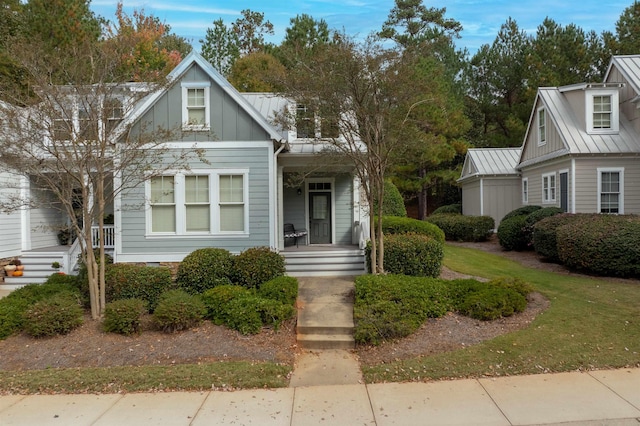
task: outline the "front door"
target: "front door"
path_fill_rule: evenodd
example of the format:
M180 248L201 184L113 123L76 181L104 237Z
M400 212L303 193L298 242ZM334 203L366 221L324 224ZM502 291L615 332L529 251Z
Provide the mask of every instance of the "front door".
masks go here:
M331 220L331 192L309 192L309 240L310 244L331 244L332 227Z
M560 207L563 212L568 212L568 172L560 172Z

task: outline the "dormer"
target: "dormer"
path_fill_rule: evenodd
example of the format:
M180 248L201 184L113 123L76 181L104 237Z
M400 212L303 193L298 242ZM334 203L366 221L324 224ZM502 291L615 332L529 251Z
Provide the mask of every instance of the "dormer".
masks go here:
M584 86L585 98L585 120L587 133L592 134L617 134L619 130L620 116L619 89L625 85L622 83L599 83L597 84L587 84Z

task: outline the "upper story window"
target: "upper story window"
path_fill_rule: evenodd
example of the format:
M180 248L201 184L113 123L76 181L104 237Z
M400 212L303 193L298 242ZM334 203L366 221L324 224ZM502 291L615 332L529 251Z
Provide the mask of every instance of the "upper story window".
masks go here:
M182 82L182 115L183 129L192 131L209 130L210 126L210 83L190 83Z
M542 199L543 203L552 203L556 201L556 173L551 173L542 175Z
M93 111L88 108L80 107L79 112L78 110L79 136L80 140L92 140L94 141L98 139L98 125L99 123L97 117L92 116Z
M103 107L103 111L105 131L108 133L112 131L122 120L124 116L124 109L123 104L120 100L116 99L109 99L105 101Z
M314 116L313 111L306 106L299 103L296 108L296 118L295 118L297 138L311 138L315 137L315 129Z
M586 98L586 115L587 131L594 134L603 133L617 133L619 129L619 98L617 90L593 90L587 91Z
M546 111L544 108L540 108L537 113L538 123L538 146L545 145L547 140L546 121Z

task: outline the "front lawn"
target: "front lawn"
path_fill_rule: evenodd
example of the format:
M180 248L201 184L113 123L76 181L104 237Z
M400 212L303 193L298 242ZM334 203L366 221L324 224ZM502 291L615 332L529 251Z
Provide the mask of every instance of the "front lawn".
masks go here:
M558 274L524 267L515 262L478 250L446 245L444 264L454 271L490 279L505 276L522 278L551 301L551 307L538 317L529 327L462 350L373 366L362 366L366 382L390 382L450 378L496 376L625 367L640 365L640 282L587 277L580 275Z

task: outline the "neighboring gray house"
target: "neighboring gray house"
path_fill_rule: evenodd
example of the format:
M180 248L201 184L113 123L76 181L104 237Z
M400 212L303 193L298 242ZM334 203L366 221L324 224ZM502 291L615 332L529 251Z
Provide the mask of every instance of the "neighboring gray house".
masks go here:
M296 109L293 103L270 94L240 94L201 56L192 51L168 76L175 82L168 88L151 94L125 119L135 123L151 123L155 127L182 125L180 140L168 142L168 146L177 150L192 146L201 150L207 161L193 160L188 170L175 170L147 181L119 196L113 207L115 219L109 238L115 261L155 264L180 261L191 252L202 247L219 247L237 253L256 246L271 247L285 254L288 274L316 275L357 274L364 272L364 241L367 237L368 211L362 205L359 183L348 163L322 167L315 154L323 147L320 129L309 135L309 122L305 132L280 129L272 123L273 116L284 108ZM50 269L52 254L74 250L52 242L28 245L23 241L22 246L6 254L27 259L37 251L45 251L49 257L44 260ZM307 230L306 234L298 239L298 248L284 234L285 224L293 224L297 230ZM27 212L22 218L20 229L32 229L37 225ZM33 268L26 267L24 279L6 280L15 283L34 281ZM16 217L0 217L0 227L7 223Z
M572 213L612 213L617 214L640 213L640 109L640 55L613 56L603 83L584 83L561 87L539 88L519 158L514 167L519 173L520 181L514 184L520 193L521 203L517 206L528 205L555 206ZM474 199L466 195L474 191L465 182L465 169L461 178L464 199L473 204L466 207L467 211L474 211Z

